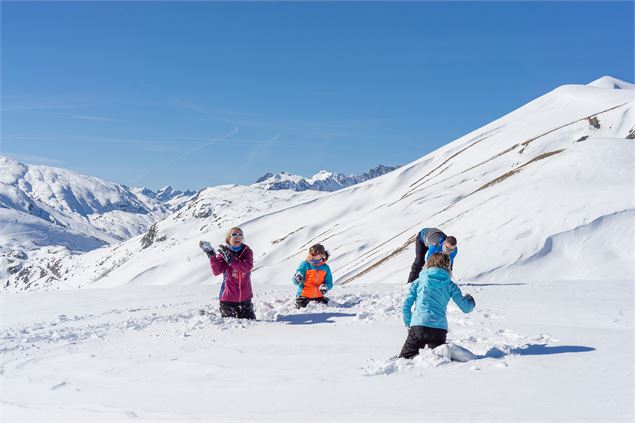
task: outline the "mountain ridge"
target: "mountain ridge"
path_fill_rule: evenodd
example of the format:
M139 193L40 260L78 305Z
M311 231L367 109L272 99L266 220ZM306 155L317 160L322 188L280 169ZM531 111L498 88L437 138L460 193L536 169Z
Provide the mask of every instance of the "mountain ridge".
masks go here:
M360 175L347 175L323 170L308 178L283 171L275 174L269 172L257 179L253 186L264 189L271 190L280 190L287 189L295 191L299 191L312 190L333 192L383 175L399 168L401 166L386 166L381 164Z

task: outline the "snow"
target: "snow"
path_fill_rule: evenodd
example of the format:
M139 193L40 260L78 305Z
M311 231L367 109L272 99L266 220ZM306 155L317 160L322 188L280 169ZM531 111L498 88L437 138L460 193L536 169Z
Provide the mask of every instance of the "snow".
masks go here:
M253 187L269 190L289 190L299 191L312 190L333 192L350 186L355 185L388 173L399 167L392 167L380 165L360 175L353 175L347 176L341 173L336 173L323 170L308 178L286 172L277 173L277 174L268 173L257 180Z
M73 247L54 241L34 251L11 251L1 257L3 268L22 266L16 273L1 273L0 370L2 420L89 420L327 421L633 421L633 325L635 170L633 87L606 78L588 85L564 85L516 110L392 172L336 192L267 190L254 186L229 185L204 189L173 213L154 224L148 233L82 254L70 254ZM459 250L452 278L477 301L475 311L463 315L452 303L448 306L449 350L424 350L413 360L396 359L407 334L400 315L414 253L413 238L423 226L437 226L459 239ZM254 253L255 268L252 274L257 322L220 318L217 298L221 277L212 277L208 261L197 245L201 239L217 245L231 226L241 226ZM333 304L294 309L291 275L311 244L321 241L331 253L329 264L334 274ZM36 221L55 238L57 225L33 214L16 228L27 232ZM24 191L5 189L5 197L19 206ZM470 361L456 361L461 347L475 355ZM56 210L42 206L42 216Z
M293 288L269 289L265 280L254 281L256 323L219 317L215 290L209 286L138 287L4 294L1 332L3 420L12 422L21 418L48 420L126 420L297 421L410 421L424 417L432 421L555 421L631 421L633 414L633 281L567 281L464 284L461 288L475 296L478 309L466 316L451 304L449 308L450 341L475 353L478 359L463 363L450 361L425 349L414 361L391 358L397 355L407 335L399 314L406 285L357 284L338 287L331 294L341 307L313 305L298 311L292 307Z
M10 249L34 250L43 245L64 245L82 252L109 243L116 243L146 231L151 224L179 208L183 201L189 199L195 193L175 191L167 187L157 195L148 190L137 188L131 190L124 186L67 170L48 166L24 164L0 155L0 228L0 252L5 253ZM49 240L49 231L61 235ZM82 243L75 241L83 237ZM16 237L17 232L23 236ZM22 230L28 226L28 231Z
M600 78L588 84L588 85L600 88L617 89L624 89L631 90L635 89L635 84L629 83L613 77L609 76L604 76Z

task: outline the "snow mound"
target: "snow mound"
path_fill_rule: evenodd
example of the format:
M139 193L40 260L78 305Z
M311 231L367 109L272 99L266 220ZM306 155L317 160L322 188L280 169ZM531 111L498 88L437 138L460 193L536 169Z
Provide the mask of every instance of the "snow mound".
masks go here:
M532 278L542 280L548 279L550 275L558 275L558 279L592 279L597 280L618 278L627 274L635 275L635 223L635 210L630 209L599 217L592 221L581 225L573 229L549 236L541 248L529 257L522 259L512 267L497 269L481 276L489 278L500 278L508 280ZM585 266L578 265L582 261L586 262Z

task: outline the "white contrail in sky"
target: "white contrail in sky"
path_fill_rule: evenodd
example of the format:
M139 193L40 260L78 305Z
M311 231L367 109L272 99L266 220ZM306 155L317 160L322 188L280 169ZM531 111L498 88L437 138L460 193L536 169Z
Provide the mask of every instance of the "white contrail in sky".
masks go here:
M219 137L214 138L189 150L184 152L177 156L169 160L162 165L154 167L132 179L129 183L133 183L144 177L163 166L169 165L199 150L231 136L235 134L239 131L239 128L233 125L233 129L229 132ZM224 120L231 125L229 122L222 118L219 119Z
M172 158L160 166L156 166L139 175L130 181L131 184L146 176L156 170L160 168L173 163L197 151L215 143L223 140L237 133L239 130L238 126L237 126L228 120L220 116L211 113L204 109L184 102L178 99L169 99L180 106L223 122L232 128L232 130L221 136L213 138L203 143Z

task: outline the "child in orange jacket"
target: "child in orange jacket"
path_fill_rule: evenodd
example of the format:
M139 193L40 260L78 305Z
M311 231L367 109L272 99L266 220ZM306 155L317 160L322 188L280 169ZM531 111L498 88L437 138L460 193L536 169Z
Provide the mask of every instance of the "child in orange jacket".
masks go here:
M332 272L326 262L329 257L329 253L322 244L316 244L310 247L307 258L299 265L291 281L297 286L296 299L296 308L304 308L312 301L328 304L329 299L324 296L333 286Z

